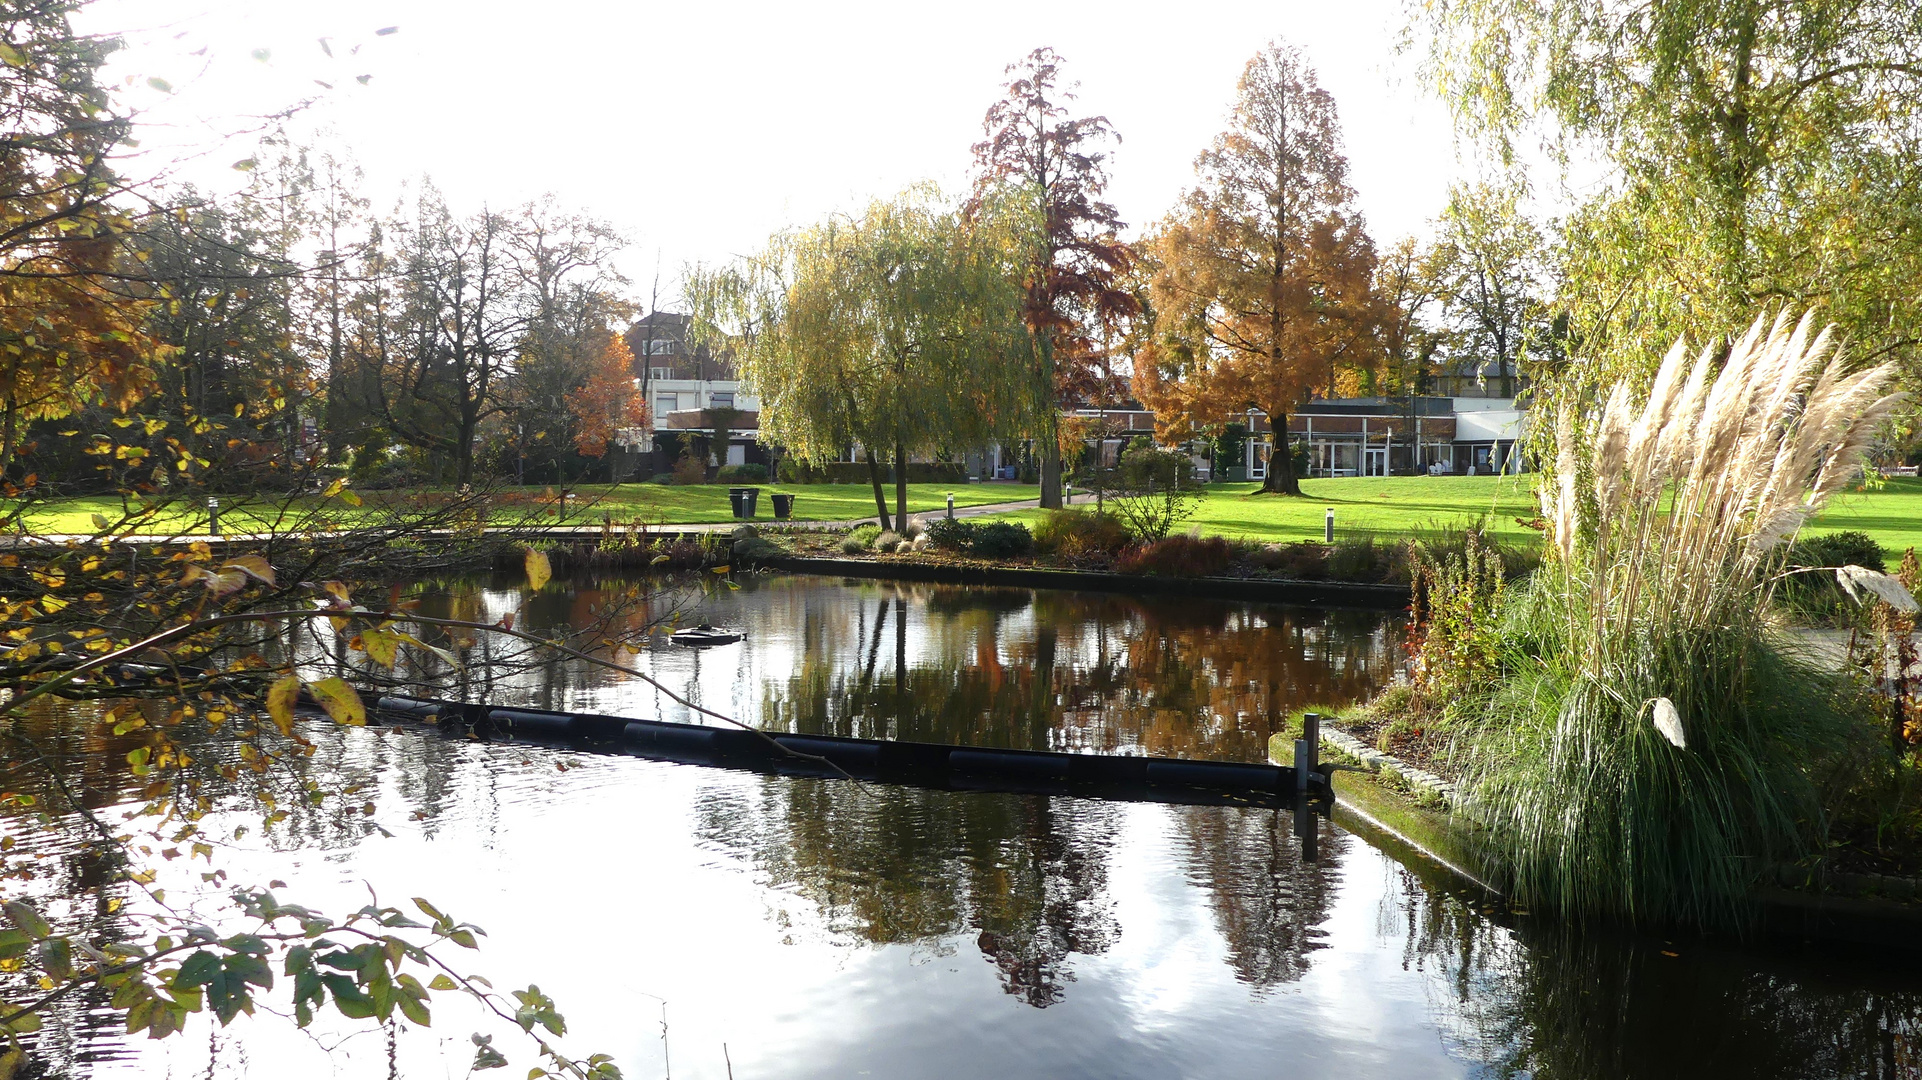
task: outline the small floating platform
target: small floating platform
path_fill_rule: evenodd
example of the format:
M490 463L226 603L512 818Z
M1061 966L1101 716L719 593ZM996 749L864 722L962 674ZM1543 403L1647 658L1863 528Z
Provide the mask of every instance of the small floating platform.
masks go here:
M670 640L675 644L692 647L709 647L734 643L742 640L743 634L720 629L704 624L700 626L678 630L670 635Z
M946 790L1026 793L1196 805L1236 805L1327 812L1334 800L1330 770L1311 759L1304 769L1270 764L1009 749L779 732L540 710L498 708L480 704L386 695L378 700L379 717L389 723L419 723L453 736L542 745L784 775L864 780Z

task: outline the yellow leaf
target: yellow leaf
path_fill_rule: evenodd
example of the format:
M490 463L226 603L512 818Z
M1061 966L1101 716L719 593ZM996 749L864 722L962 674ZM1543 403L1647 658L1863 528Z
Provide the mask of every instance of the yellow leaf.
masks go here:
M238 571L270 586L275 584L274 571L264 557L254 555L236 557L225 562L221 567L222 571Z
M525 565L528 587L534 591L542 589L552 576L551 564L546 554L529 547L525 553Z
M284 735L292 735L293 709L301 684L300 680L297 676L289 675L277 681L270 689L267 696L267 707L271 717Z
M366 709L357 692L343 680L337 677L331 677L308 685L308 690L334 721L347 726L366 726Z
M723 575L730 572L732 566L726 565L723 565L711 568L711 573L718 575Z
M381 666L390 668L395 664L400 637L397 633L371 628L361 632L360 639L362 649L370 659Z

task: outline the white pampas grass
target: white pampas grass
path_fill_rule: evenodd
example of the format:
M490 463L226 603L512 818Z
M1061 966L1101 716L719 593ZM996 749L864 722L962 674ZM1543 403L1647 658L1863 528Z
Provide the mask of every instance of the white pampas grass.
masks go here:
M1670 699L1664 696L1653 699L1653 727L1678 749L1686 749L1687 745L1686 736L1677 710Z
M1834 569L1838 584L1859 604L1866 602L1863 593L1867 593L1905 613L1917 612L1919 606L1917 601L1896 577L1855 565L1848 565Z
M1594 624L1569 638L1582 643L1584 669L1613 684L1632 666L1637 641L1680 638L1740 621L1736 614L1766 606L1769 575L1761 572L1764 559L1859 474L1863 455L1902 395L1886 393L1896 373L1893 363L1852 370L1828 331L1818 331L1811 315L1793 321L1786 314L1757 320L1725 351L1711 347L1693 355L1682 341L1669 350L1645 395L1623 380L1584 413L1579 404L1564 403L1555 417L1554 478L1539 493L1561 570L1586 597L1569 615ZM1857 576L1853 586L1883 595L1881 580Z

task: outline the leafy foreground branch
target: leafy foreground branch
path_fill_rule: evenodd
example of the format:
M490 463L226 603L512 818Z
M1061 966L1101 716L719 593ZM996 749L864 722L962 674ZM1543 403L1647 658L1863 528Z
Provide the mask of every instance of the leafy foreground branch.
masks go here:
M461 656L417 637L427 625L471 635L503 634L555 654L608 663L564 644L497 625L361 608L341 581L283 587L264 558L242 555L211 565L172 563L171 592L200 597L181 606L155 604L174 617L140 635L95 633L80 637L81 651L49 651L37 618L67 610L44 599L14 608L15 646L0 734L11 790L0 797L14 813L0 848L0 879L32 880L37 873L16 842L36 824L60 843L73 843L109 870L105 880L144 891L140 904L102 895L98 907L110 918L51 918L17 895L3 905L9 928L0 930L0 980L10 987L0 1012L9 1047L0 1059L0 1076L20 1065L24 1043L65 1000L82 995L123 1015L126 1031L163 1039L184 1030L193 1013L208 1012L223 1026L283 998L302 1029L329 1010L350 1021L427 1027L434 992L458 993L529 1036L540 1061L528 1075L608 1080L621 1075L609 1056L569 1057L553 1041L567 1030L555 1003L535 986L502 994L480 975L459 970L440 955L448 944L472 950L483 931L416 897L413 913L374 902L340 919L250 886L231 890L233 925L218 930L175 906L155 883L157 857L205 858L210 884L227 880L213 865L223 839L201 827L214 808L212 778L253 797L269 830L287 817L291 805L318 806L356 791L329 792L298 774L297 764L317 748L294 724L301 691L343 726L364 726L368 711L352 685L335 673L317 678L312 660L289 652L272 664L258 652L235 655L236 629L287 630L303 623L331 626L341 645L393 670L407 649L458 666ZM86 781L72 784L33 731L62 697L104 699L97 726L139 744L122 755L90 753L78 765ZM123 767L145 787L122 832L87 802L86 789L106 786L100 773ZM487 1034L475 1033L475 1070L506 1066L507 1054ZM529 586L539 589L549 575L545 557L528 553ZM239 760L225 763L212 738L224 726ZM313 607L280 607L294 593L309 595ZM129 670L150 672L146 685L125 685Z
M1490 868L1522 902L1545 909L1647 922L1730 926L1743 922L1752 886L1776 866L1814 860L1826 835L1824 783L1857 771L1873 747L1873 707L1854 679L1795 650L1768 619L1781 546L1857 473L1868 442L1900 398L1883 392L1895 373L1888 364L1854 372L1807 317L1795 323L1759 320L1725 353L1710 347L1691 362L1680 342L1643 396L1619 383L1605 402L1565 407L1555 421L1553 480L1540 489L1553 544L1549 562L1524 585L1508 589L1474 560L1431 578L1426 638L1419 647L1417 679L1397 707L1436 717L1453 738L1453 763L1466 781L1475 836Z

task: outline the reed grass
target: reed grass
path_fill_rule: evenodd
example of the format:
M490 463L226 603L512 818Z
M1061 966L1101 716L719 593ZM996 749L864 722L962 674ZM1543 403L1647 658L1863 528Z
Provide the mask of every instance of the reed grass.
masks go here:
M1729 925L1741 922L1750 886L1770 864L1809 857L1823 835L1819 769L1858 744L1864 715L1855 687L1839 673L1816 669L1780 642L1766 615L1774 588L1770 555L1854 476L1872 436L1900 399L1884 391L1894 376L1892 364L1852 370L1827 332L1785 316L1757 322L1727 349L1671 349L1645 396L1622 383L1586 415L1567 407L1555 419L1554 481L1539 489L1551 531L1548 562L1501 603L1495 673L1466 690L1448 710L1464 723L1465 766L1486 858L1520 899L1539 908L1649 922Z

